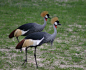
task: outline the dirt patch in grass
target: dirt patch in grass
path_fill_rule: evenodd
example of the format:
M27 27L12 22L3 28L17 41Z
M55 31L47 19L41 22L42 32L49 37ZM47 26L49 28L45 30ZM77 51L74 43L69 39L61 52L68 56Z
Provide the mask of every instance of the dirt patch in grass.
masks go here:
M5 52L9 52L11 50L9 49L0 49L0 51Z
M73 24L75 25L67 25L70 27L74 27L74 26L79 28L83 28L81 27L83 26L76 23Z
M73 67L86 69L86 68L83 67L83 65L58 65L62 68L66 68Z

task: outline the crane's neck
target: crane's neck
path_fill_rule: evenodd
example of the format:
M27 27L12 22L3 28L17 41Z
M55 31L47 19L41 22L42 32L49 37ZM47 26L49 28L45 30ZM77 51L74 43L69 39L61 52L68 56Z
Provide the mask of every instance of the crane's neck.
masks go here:
M43 29L46 25L46 21L44 17L44 24L42 25Z
M51 36L53 36L51 37L55 39L57 32L57 31L54 25L53 24L54 32Z
M49 37L48 35L46 41L47 39L47 43L48 42L54 43L53 42L56 36L57 32L57 31L54 25L53 24L54 32L54 33L49 35Z
M35 26L36 30L34 31L38 32L42 31L45 27L46 25L46 21L44 17L44 24L42 25Z
M54 34L57 34L57 31L54 25L53 26L54 30Z

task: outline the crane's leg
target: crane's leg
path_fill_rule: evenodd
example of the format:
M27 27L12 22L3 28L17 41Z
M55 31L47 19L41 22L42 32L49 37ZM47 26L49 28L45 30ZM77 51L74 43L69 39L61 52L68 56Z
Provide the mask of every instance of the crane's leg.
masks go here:
M36 65L37 69L38 67L38 66L36 58L36 46L35 48L34 54Z
M19 40L18 37L16 37L18 41L19 44ZM22 48L20 50L22 53Z
M16 37L18 41L19 43L19 41L18 37Z
M26 52L25 51L26 55L26 59L25 59L23 64L22 65L26 64L24 65L26 65L27 59L27 46L25 50Z
M52 49L53 42L52 40L51 43L51 47Z

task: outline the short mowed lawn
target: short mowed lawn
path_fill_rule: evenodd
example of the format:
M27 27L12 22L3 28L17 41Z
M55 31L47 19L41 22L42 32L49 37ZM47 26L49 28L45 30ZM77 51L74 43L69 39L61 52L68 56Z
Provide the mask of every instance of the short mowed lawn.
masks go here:
M35 70L33 69L42 70L86 70L86 0L0 0L0 70ZM27 23L37 23L42 25L44 22L43 17L40 16L40 15L42 11L48 11L50 15L51 18L56 17L58 17L61 24L61 26L58 26L57 29L57 34L52 47L51 48L50 43L46 43L42 45L37 48L37 59L39 68L37 69L35 64L34 55L34 48L28 48L28 58L26 66L22 66L23 61L25 58L25 53L24 49L23 52L20 52L20 50L16 50L15 48L18 43L17 39L15 37L11 39L9 39L8 35L15 29L20 26ZM54 31L53 27L50 21L52 20L48 18L47 23L47 24L43 31L44 32L46 32L52 34ZM25 38L24 36L20 36L19 39L20 41Z

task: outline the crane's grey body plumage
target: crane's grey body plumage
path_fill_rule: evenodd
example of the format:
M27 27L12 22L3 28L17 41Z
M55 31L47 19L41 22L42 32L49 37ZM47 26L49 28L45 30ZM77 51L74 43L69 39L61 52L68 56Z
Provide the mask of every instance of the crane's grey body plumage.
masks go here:
M44 39L39 43L40 44L36 46L38 46L43 45L41 44L50 42L52 46L52 44L56 36L57 32L55 26L53 24L54 32L55 33L51 34L44 32L37 32L30 34L24 38L26 39L30 39L37 40L41 40L44 36Z
M41 32L44 28L46 25L46 21L44 17L44 24L42 25L34 23L28 23L21 26L16 29L20 29L24 31L28 31L24 34L23 35L23 36L27 36L29 34L36 32Z
M56 17L51 19L51 23L53 24L54 32L55 33L51 34L44 32L38 32L32 33L26 36L25 39L22 40L16 47L16 49L21 49L22 47L22 43L23 45L24 41L31 40L32 40L33 44L24 46L26 47L26 51L27 51L27 48L32 47L34 47L35 48L34 53L35 60L37 69L38 67L38 66L36 58L36 50L37 46L39 46L45 43L51 42L49 43L51 43L51 47L52 45L57 33L57 29L56 31L57 25L62 25L60 24L59 23L58 18ZM26 56L26 58L23 64L26 62L27 58ZM29 41L25 43L31 43ZM46 24L43 24L43 28L45 25ZM28 40L26 40L26 39L27 39ZM28 52L26 52L26 53L27 53ZM27 57L27 54L26 55Z
M56 36L57 32L55 26L53 24L54 32L55 33L51 34L44 32L37 32L30 34L24 38L26 39L39 40L41 40L42 38L42 40L39 44L34 46L30 46L26 47L26 50L27 51L27 48L30 47L34 47L35 49L34 54L36 65L37 69L38 67L38 66L36 58L36 50L37 46L39 46L43 44L43 43L47 43L50 42L52 47L52 44ZM27 58L27 57L26 58L23 64L26 62ZM26 53L26 57L27 55L27 52Z

